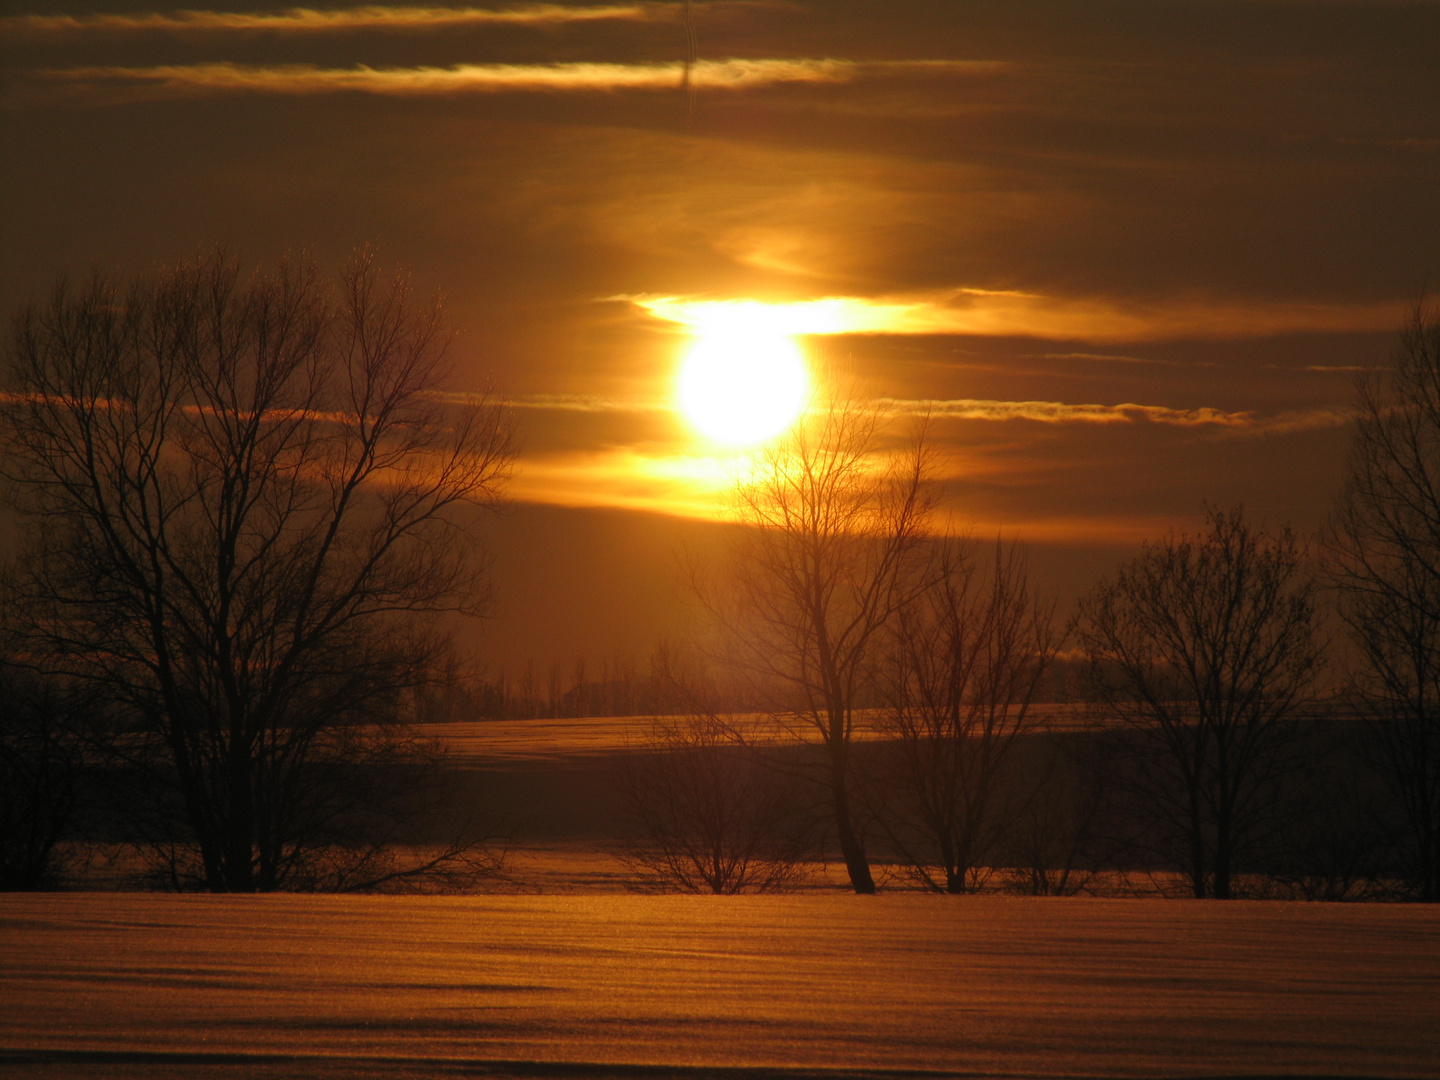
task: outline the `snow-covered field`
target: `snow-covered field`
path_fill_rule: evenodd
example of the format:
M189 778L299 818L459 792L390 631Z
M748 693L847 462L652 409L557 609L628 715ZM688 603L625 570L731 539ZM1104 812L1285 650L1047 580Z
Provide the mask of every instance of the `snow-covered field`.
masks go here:
M544 760L591 754L610 754L645 746L655 722L649 716L495 720L414 725L415 733L440 740L451 752L456 765L490 764L520 760ZM1074 706L1044 704L1030 707L1035 728L1064 729L1082 726L1086 719ZM797 721L797 736L791 740L758 714L738 714L731 718L735 724L762 738L770 737L782 741L810 741L812 733ZM863 710L857 717L856 739L866 741L883 737L876 725L879 717Z
M432 897L224 897L88 893L0 897L0 1073L9 1076L214 1076L665 1075L686 1067L757 1070L746 1074L886 1073L1027 1076L1440 1076L1440 909L1415 906L883 895L866 899L838 893L726 898L623 895Z

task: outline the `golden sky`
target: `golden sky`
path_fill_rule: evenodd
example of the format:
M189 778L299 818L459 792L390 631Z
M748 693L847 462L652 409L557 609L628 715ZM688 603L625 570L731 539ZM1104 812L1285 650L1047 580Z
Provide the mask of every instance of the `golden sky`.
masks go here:
M0 304L10 311L67 272L144 270L220 243L251 264L301 250L330 265L367 242L445 297L457 329L455 393L490 384L512 400L526 451L512 493L524 505L710 517L735 463L673 412L677 366L696 333L760 305L799 339L818 378L862 387L898 426L930 414L954 519L1052 544L1121 546L1198 517L1202 503L1245 504L1269 523L1318 524L1340 478L1353 369L1384 360L1408 302L1440 276L1439 4L1332 0L1091 3L927 0L713 0L693 4L696 56L688 71L681 5L667 2L287 7L227 2L179 11L128 0L13 0L0 20Z

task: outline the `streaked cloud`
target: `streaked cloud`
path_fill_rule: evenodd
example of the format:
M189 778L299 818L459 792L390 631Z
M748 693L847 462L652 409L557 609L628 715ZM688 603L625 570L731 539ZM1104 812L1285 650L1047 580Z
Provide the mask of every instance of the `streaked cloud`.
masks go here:
M994 422L1029 421L1053 424L1155 424L1185 428L1219 428L1272 434L1341 426L1349 421L1352 414L1344 408L1318 408L1265 413L1257 411L1228 411L1207 406L1189 409L1132 403L1106 404L975 399L950 399L881 397L867 405L885 416L927 416L937 419L976 420ZM600 413L651 413L672 410L673 403L656 398L625 398L574 394L570 395L530 395L507 400L510 407L533 411Z
M1034 401L1006 401L967 399L903 399L885 398L875 401L876 407L892 415L924 415L936 418L998 421L1024 420L1048 423L1147 423L1183 427L1210 427L1277 433L1341 426L1351 418L1347 410L1340 409L1291 410L1273 414L1265 414L1249 411L1232 412L1208 407L1185 409L1129 403L1111 405Z
M737 317L769 321L777 330L798 335L863 334L938 334L1035 337L1044 339L1113 342L1257 337L1300 332L1337 332L1387 330L1399 324L1403 303L1334 303L1260 300L1245 302L1183 298L1156 301L1054 296L1018 291L959 288L936 293L888 297L830 297L787 303L768 304L752 300L715 300L701 297L642 295L613 297L630 301L658 318L702 330Z
M258 66L222 63L144 67L92 67L48 70L42 76L55 82L144 84L164 90L186 92L246 92L299 95L350 92L403 96L515 91L594 91L632 89L674 89L685 74L683 64L560 63L539 65L487 64L401 68L320 68L307 65ZM834 82L848 78L850 66L841 60L762 60L704 61L692 67L691 84L708 88L740 88L784 82Z
M167 94L250 93L301 95L352 92L397 96L429 96L493 92L567 92L675 89L687 76L683 63L628 64L596 62L541 64L465 64L448 67L371 68L322 68L309 65L250 65L216 62L199 64L140 67L94 66L43 70L32 74L47 83L98 88L106 85L137 86ZM870 75L914 71L923 73L981 71L997 66L985 61L930 61L860 62L838 59L733 58L699 61L689 67L689 86L711 90L740 90L786 83L817 84L849 82Z
M607 397L572 394L534 394L507 399L506 404L513 408L540 411L595 413L638 413L666 411L671 408L670 403L660 400Z
M725 520L736 484L749 473L753 459L745 453L723 454L679 445L617 446L584 450L527 454L512 482L509 494L518 501L576 507L604 507L655 512L697 519ZM1038 419L1052 423L1152 423L1191 428L1209 425L1233 435L1274 435L1343 423L1346 417L1338 412L1287 413L1267 417L1197 409L1193 413L1140 406L1067 406L1056 403L1000 402L893 403L889 405L949 405L949 415L986 420ZM967 501L964 522L987 529L1021 527L1029 539L1131 541L1164 530L1163 516L1148 515L1127 523L1111 513L1088 517L1049 517L1040 505L1028 510L981 505ZM943 482L984 480L993 482L1010 474L1012 467L996 461L978 459L952 448L939 456L936 479Z
M656 400L570 393L554 393L506 396L502 404L511 409L546 411L594 413L625 412L648 412L669 407L666 403ZM467 406L492 403L495 399L489 395L460 391L432 391L426 396L432 400L452 405ZM0 394L0 401L5 401L4 396Z
M678 17L678 3L638 3L570 7L544 3L502 8L393 6L375 5L330 9L292 8L271 12L232 12L189 10L167 12L112 13L77 15L16 15L0 17L0 34L25 32L55 34L86 32L113 33L162 31L242 32L251 31L302 33L372 29L401 30L439 29L473 25L539 25L618 20L641 21Z
M898 433L909 418L926 415L944 424L936 429L937 481L966 485L964 521L986 530L1021 528L1028 538L1124 543L1163 530L1163 518L1151 514L1127 523L1112 513L1073 517L1053 506L1030 508L985 493L996 483L1007 490L1034 483L1025 457L988 451L997 437L1008 445L1059 445L1029 441L1040 432L986 433L985 428L1024 424L1079 428L1113 428L1115 438L1140 438L1161 453L1182 453L1202 436L1236 439L1283 436L1339 427L1350 419L1347 409L1318 408L1265 412L1200 407L1187 409L1134 403L1104 404L1079 402L891 397L873 400L868 405L892 419ZM730 450L683 435L683 427L647 427L644 437L618 438L606 445L577 446L553 433L569 431L579 414L613 414L629 424L640 414L659 414L673 405L653 395L530 394L509 400L510 405L529 414L524 422L531 448L519 468L510 492L518 501L576 507L603 507L654 512L698 519L725 520L736 483L749 473L755 450ZM1056 462L1041 454L1047 484Z
M696 456L647 454L626 449L599 452L527 457L511 484L510 495L518 501L568 507L607 508L646 511L699 520L726 521L737 475L742 475L748 463ZM1019 536L1026 540L1130 545L1163 533L1175 520L1162 514L1101 513L1092 515L1009 509L973 503L946 506L948 514L941 527L958 534Z
M511 482L509 494L517 500L567 506L598 506L657 512L711 520L722 514L724 497L747 462L740 454L730 458L704 454L648 452L635 447L619 447L592 451L528 456Z

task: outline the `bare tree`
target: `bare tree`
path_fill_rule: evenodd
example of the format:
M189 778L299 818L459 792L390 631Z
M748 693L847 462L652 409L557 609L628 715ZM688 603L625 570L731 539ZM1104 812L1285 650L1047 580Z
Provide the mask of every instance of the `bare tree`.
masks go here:
M931 508L925 483L925 455L921 441L900 455L882 455L880 417L856 402L838 400L815 410L787 435L760 453L736 494L737 533L723 577L700 590L723 627L735 662L750 674L773 716L792 730L819 741L826 761L824 780L836 835L853 889L863 894L875 891L862 831L856 824L851 755L857 710L883 630L912 590L923 584L913 568L920 557Z
M242 281L235 263L217 254L120 286L98 278L77 293L60 283L47 306L31 306L17 319L9 360L4 459L29 530L20 582L32 643L72 675L104 688L141 734L120 744L136 766L151 769L157 790L168 784L199 857L204 887L218 891L274 889L305 876L349 806L329 781L382 747L358 734L392 731L405 693L424 680L439 641L433 620L445 612L479 613L486 596L463 508L495 500L513 457L501 410L490 400L450 405L438 394L448 338L438 305L416 304L404 279L382 280L368 255L358 256L331 287L308 265L291 263Z
M735 740L733 722L710 713L696 712L686 715L655 718L649 739L624 758L624 792L639 833L625 858L665 887L687 892L722 894L784 891L803 877L804 831L796 826L797 808L785 776L770 769L741 741Z
M1388 369L1369 371L1356 380L1356 419L1346 484L1327 535L1330 577L1341 596L1340 610L1362 662L1351 679L1356 701L1369 719L1376 759L1400 808L1407 836L1407 873L1417 896L1426 901L1440 900L1440 313L1417 303Z
M888 771L882 792L889 806L879 819L914 876L929 889L955 894L971 890L973 873L1007 831L1018 792L1013 782L1004 790L1006 764L1016 738L1031 727L1030 706L1041 678L1059 643L1053 628L1053 603L1033 597L1021 549L996 543L995 562L987 580L980 583L970 546L962 542L946 543L937 554L934 572L923 570L927 585L908 596L898 609L889 634L890 648L879 677L885 704L886 726L898 755L898 767Z
M1315 582L1304 570L1302 553L1289 529L1272 538L1253 531L1238 510L1208 512L1208 531L1198 537L1175 533L1152 544L1081 601L1076 633L1089 658L1088 691L1109 717L1131 728L1119 745L1134 753L1132 779L1165 830L1179 843L1195 897L1230 898L1237 857L1264 823L1280 780L1294 765L1294 723L1317 675L1323 649L1316 632Z
M1004 844L1010 859L1008 875L1011 890L1039 896L1070 896L1089 889L1102 868L1113 858L1115 843L1105 827L1112 794L1101 770L1091 767L1086 750L1067 744L1065 734L1052 732L1036 735L1029 765L1035 770L1029 782L1029 791L1018 808Z

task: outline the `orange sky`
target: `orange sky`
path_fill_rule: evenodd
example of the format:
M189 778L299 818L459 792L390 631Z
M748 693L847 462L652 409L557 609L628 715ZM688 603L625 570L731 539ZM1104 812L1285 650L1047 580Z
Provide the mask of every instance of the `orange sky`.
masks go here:
M935 416L949 513L983 533L998 529L1077 554L1047 563L1068 583L1149 534L1198 519L1201 505L1245 503L1263 520L1315 527L1340 480L1352 369L1384 360L1406 305L1440 270L1440 94L1434 93L1440 5L1333 0L1098 3L718 0L694 4L693 110L682 88L685 36L678 3L345 6L299 11L237 2L178 12L133 1L16 0L1 19L0 302L9 311L68 271L148 269L220 242L252 264L304 249L330 265L365 242L445 296L457 328L455 392L491 384L514 401L525 453L512 493L527 507L494 526L506 619L491 636L502 654L644 638L678 618L675 603L638 586L667 542L667 515L710 516L731 466L672 411L675 369L695 324L757 300L787 314L819 373L867 389L900 424L920 411ZM613 619L575 616L573 634L526 607L558 563L587 608L609 603Z

